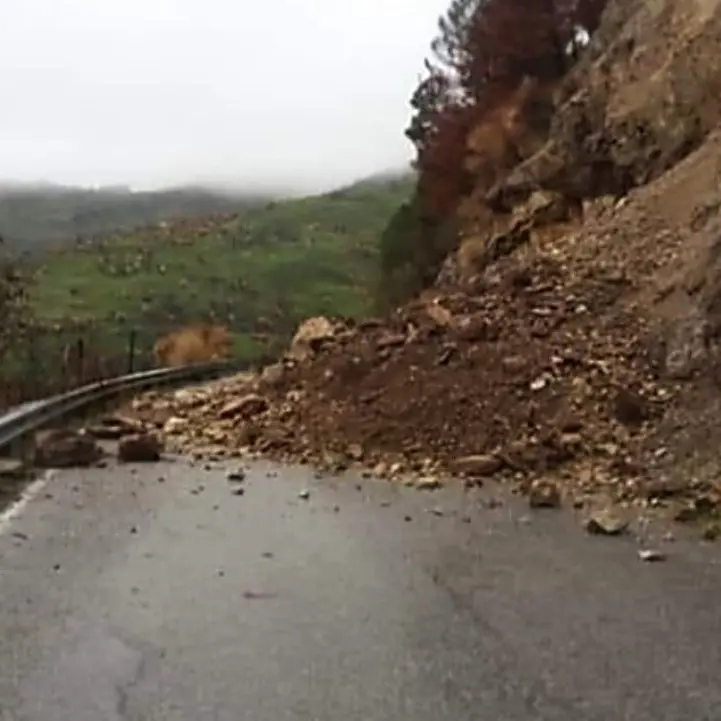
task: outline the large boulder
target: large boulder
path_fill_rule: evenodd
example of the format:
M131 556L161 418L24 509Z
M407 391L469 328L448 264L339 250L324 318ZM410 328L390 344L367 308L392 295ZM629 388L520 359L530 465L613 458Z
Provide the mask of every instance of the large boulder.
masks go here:
M336 333L336 327L333 322L323 316L319 316L306 319L300 324L293 338L289 349L285 355L288 359L302 362L313 358L325 343L332 341Z
M118 459L122 462L130 463L149 462L155 462L161 459L162 445L158 436L152 433L141 433L123 437L118 444Z
M103 455L103 451L93 439L76 431L67 429L53 429L39 432L35 439L35 465L45 468L57 468L88 467L97 462Z

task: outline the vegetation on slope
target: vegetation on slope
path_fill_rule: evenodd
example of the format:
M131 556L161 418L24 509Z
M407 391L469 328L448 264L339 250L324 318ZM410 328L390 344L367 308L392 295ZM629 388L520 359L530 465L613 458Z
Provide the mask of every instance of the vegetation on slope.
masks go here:
M411 98L413 113L406 135L415 145L418 176L414 197L400 209L382 238L383 284L389 302L398 302L424 288L435 278L445 257L457 247L459 241L458 210L473 192L481 205L485 194L502 176L539 148L532 143L547 134L553 112L553 90L566 75L578 58L578 40L595 32L608 0L451 0L446 14L439 19L438 34L431 44L432 60L425 63L426 74Z
M201 318L225 325L232 331L235 353L249 358L286 340L301 318L317 314L358 316L372 308L378 263L378 239L389 218L409 194L413 183L405 176L398 179L367 181L324 195L264 204L237 215L154 226L114 236L92 246L51 253L38 269L29 295L34 318L44 326L74 327L105 353L122 353L130 331L136 331L139 345L146 353L158 335Z

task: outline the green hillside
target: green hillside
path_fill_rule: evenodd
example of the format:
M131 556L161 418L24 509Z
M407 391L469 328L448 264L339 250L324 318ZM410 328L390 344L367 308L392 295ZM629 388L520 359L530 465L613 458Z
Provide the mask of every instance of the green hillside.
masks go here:
M377 270L379 235L396 209L410 194L412 183L407 177L385 181L363 182L326 195L269 203L233 216L160 225L113 236L91 247L69 249L47 255L38 269L31 295L33 313L44 326L83 327L95 346L109 353L121 353L130 330L137 331L140 346L147 351L157 336L195 319L214 319L232 329L237 353L249 357L286 338L301 318L317 314L357 315L369 311Z

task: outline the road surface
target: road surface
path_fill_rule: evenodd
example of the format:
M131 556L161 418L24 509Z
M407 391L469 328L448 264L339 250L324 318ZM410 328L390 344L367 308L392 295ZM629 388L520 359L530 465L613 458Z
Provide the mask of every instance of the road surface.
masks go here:
M372 481L314 479L310 471L254 465L239 496L221 468L208 470L180 460L152 466L59 472L0 525L0 720L5 721L482 721L643 721L718 720L721 713L721 571L716 548L684 541L669 544L665 563L642 563L633 539L600 539L584 535L571 515L559 510L529 514L523 504L490 508L454 489L429 494Z

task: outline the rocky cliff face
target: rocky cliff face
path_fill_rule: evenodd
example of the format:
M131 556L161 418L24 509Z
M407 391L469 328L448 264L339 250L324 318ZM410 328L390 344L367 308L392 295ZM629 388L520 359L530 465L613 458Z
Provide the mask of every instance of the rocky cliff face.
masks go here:
M721 4L715 0L690 0L682 3L665 0L611 0L606 16L585 57L559 90L558 104L546 146L498 183L491 193L498 200L518 199L538 188L558 191L574 197L591 198L609 194L620 195L659 176L698 147L721 118Z

